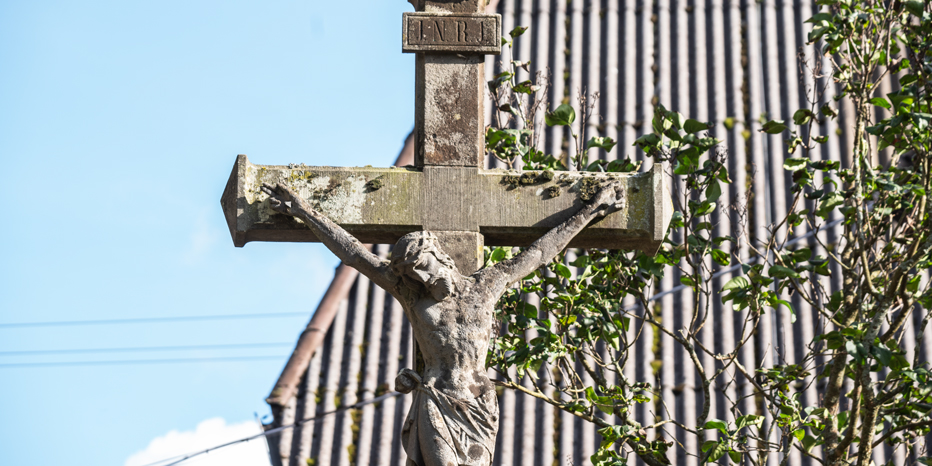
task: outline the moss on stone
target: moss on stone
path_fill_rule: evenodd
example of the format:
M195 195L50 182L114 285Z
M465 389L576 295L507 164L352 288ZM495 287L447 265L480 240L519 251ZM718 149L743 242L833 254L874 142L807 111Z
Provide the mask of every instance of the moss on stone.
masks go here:
M562 192L561 188L559 186L553 185L555 186L550 186L546 191L548 195L548 198L555 198L560 196Z

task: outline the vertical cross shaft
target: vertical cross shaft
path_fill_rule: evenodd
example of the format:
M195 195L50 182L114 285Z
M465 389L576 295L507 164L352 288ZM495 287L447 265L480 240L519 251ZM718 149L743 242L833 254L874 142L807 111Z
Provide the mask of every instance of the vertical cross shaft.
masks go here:
M496 15L484 15L486 0L458 0L446 1L412 0L417 13L405 14L403 30L403 51L416 52L415 165L423 169L428 184L439 184L479 170L484 160L484 54L500 54L500 18ZM423 228L436 233L444 249L454 260L462 273L469 276L482 265L483 238L478 229L478 223L470 220L470 212L460 212L452 216L439 214L452 207L454 199L440 195L425 199L428 212L438 214L426 216Z

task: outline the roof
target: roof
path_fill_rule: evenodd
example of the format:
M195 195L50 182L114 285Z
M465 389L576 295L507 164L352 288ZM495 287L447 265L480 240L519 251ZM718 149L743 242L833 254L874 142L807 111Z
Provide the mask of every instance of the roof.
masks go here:
M711 134L724 140L733 182L721 198L726 204L744 198L749 184L758 188L750 202L749 227L759 231L785 214L791 195L782 165L787 152L780 135L760 134L760 115L789 120L791 111L806 104L806 93L815 83L797 70L797 51L812 51L805 44L803 22L815 10L814 2L796 1L648 0L501 0L496 9L507 32L518 24L532 28L514 43L518 58L532 61L533 71L549 68L554 79L548 94L551 102L559 102L583 88L601 91L597 109L601 119L578 131L585 139L595 134L616 138L618 147L606 159L625 154L642 159L631 147L636 137L649 131L653 104L658 102L698 120L713 122ZM411 367L411 332L398 302L351 269L341 266L270 396L274 418L269 428L292 423L387 392L400 368ZM329 416L268 438L273 465L404 465L404 454L396 437L411 397L403 396ZM500 425L494 465L587 465L599 438L594 426L560 412L538 400L506 390L500 395ZM693 418L703 399L684 350L662 334L655 340L648 327L632 352L628 378L654 383L679 419ZM804 353L804 345L818 329L819 321L803 301L792 302L800 318L794 323L786 310L771 313L739 357L748 369L779 361L793 363ZM713 348L729 348L740 316L716 302L701 339ZM658 305L663 321L675 323L691 310L692 298L687 291L664 295ZM743 398L743 412L757 412L747 384L737 383L716 394L711 416L727 420L724 397ZM915 331L923 316L916 313L903 338L908 349L922 343L922 361L932 361L932 333ZM851 141L839 137L822 146L821 157L846 163ZM541 144L550 154L562 152L561 129L549 129ZM726 234L738 219L728 210L718 213L717 235ZM877 448L874 461L904 464L903 454ZM696 438L671 431L688 451L697 452ZM673 464L694 464L695 458L671 449ZM660 291L672 289L680 280L671 272L661 282ZM839 110L842 126L853 120L853 109L843 105ZM650 425L655 416L639 404L638 421ZM410 135L397 163L405 165L412 151ZM807 403L818 399L816 386L801 394ZM792 465L811 464L794 452L789 460ZM485 69L489 79L497 71L491 56ZM822 129L825 133L836 131L838 122L828 121ZM375 252L387 255L388 245L376 245ZM836 291L842 285L833 277L828 283ZM723 285L731 276L717 278Z

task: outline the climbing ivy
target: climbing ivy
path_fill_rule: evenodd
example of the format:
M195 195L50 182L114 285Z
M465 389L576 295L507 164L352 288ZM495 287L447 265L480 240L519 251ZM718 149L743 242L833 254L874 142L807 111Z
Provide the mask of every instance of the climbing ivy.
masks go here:
M502 325L490 348L487 364L501 374L500 385L526 393L596 425L603 440L591 460L595 465L623 465L633 453L648 465L666 465L676 433L697 436L699 451L686 452L706 462L764 463L770 454L785 461L792 450L830 464L870 465L872 448L885 444L895 448L912 448L932 427L932 375L916 349L910 356L901 345L905 329L916 312L923 316L918 333L926 332L932 300L927 273L932 262L932 221L927 198L932 185L932 56L932 4L928 1L880 2L819 0L822 9L811 18L809 40L825 56L809 57L808 68L826 85L814 91L809 107L795 112L791 121L764 120L761 132L786 135L792 201L786 215L767 227L750 230L744 198L726 205L731 180L719 140L708 135L709 125L656 105L650 130L633 143L652 162L669 166L675 210L665 241L655 256L629 251L567 251L517 284L499 300L495 315ZM545 80L515 82L518 68L529 69L527 62L514 61L488 85L500 116L486 132L489 154L526 170L636 172L641 164L627 159L587 162L589 149L611 151L617 143L608 137L593 137L583 143L573 129L578 111L565 102L547 113L542 98ZM625 376L629 350L648 329L685 350L703 397L698 416L682 420L667 408L674 400L663 400L656 379L632 380ZM738 355L770 312L789 312L797 318L792 302L805 302L822 324L797 364L743 365ZM714 302L724 303L740 316L732 348L708 348L700 338ZM710 409L714 393L740 381L750 383L758 403L756 412L742 412L739 400L729 400L730 420L714 419ZM655 296L663 277L673 277L691 302L679 323L663 321ZM839 125L837 103L847 101L855 110L842 132L854 135L843 160L825 160L819 148L837 135L826 129ZM577 149L574 156L547 154L536 148L536 136L546 126L562 128ZM488 265L511 257L518 250L494 247L485 254ZM824 397L804 401L798 393L819 379ZM640 425L633 416L638 404L658 416L650 425ZM714 233L719 215L738 219L729 234ZM897 75L893 93L879 95L880 82ZM825 277L838 277L843 289L833 291ZM834 225L840 225L840 239L827 234ZM526 31L526 27L511 32L511 41ZM713 278L731 273L724 285ZM590 105L579 99L581 114ZM827 61L826 70L812 64ZM912 458L929 465L929 458Z

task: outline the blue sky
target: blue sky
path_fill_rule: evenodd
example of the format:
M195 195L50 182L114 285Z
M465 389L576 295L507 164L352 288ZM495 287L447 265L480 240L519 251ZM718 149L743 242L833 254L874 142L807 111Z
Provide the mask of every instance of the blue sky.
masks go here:
M232 246L218 201L237 154L246 153L254 163L356 166L391 164L413 123L414 57L400 53L401 13L412 9L404 0L358 2L358 7L336 2L254 1L65 2L0 0L0 161L4 178L0 191L5 212L0 233L0 323L275 312L305 312L297 317L223 321L0 329L0 351L294 342L331 278L337 260L320 245L252 243L241 249ZM292 348L283 346L269 348L101 354L0 355L1 464L121 465L155 439L173 431L193 431L203 421L220 417L228 423L244 423L269 412L264 400ZM272 355L262 361L46 367L8 367L10 363Z

